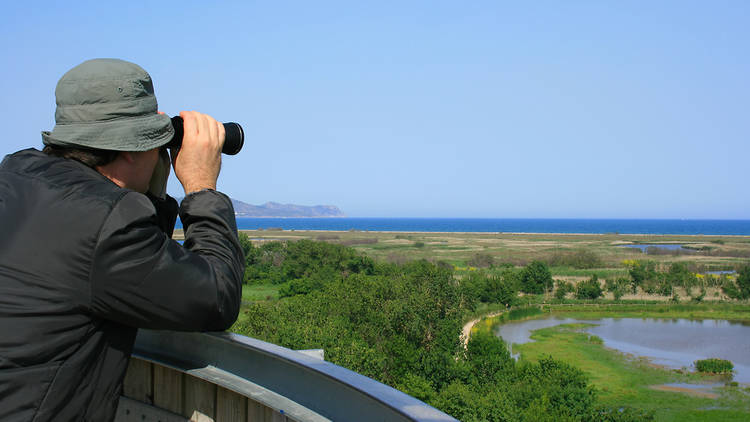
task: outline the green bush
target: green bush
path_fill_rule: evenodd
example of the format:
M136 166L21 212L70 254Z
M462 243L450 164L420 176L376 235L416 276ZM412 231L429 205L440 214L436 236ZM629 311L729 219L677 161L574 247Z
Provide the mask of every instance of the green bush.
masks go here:
M555 297L560 300L564 299L567 294L575 291L575 289L571 283L566 281L558 280L556 283L557 285L555 293Z
M603 291L600 284L598 280L598 276L594 275L589 279L585 281L579 283L576 287L576 299L597 299L602 295Z
M540 294L552 288L553 284L553 280L548 266L544 262L538 261L534 261L525 267L521 274L521 290L526 293Z
M600 257L590 250L582 249L572 251L559 251L554 253L550 258L545 261L551 266L566 266L581 269L601 268L604 265Z
M750 298L750 265L745 265L738 271L737 284L739 291L740 295L740 299L746 299Z
M637 287L641 287L646 292L645 285L651 286L658 277L655 261L638 261L630 267L629 272L632 280L631 284L633 293L636 293Z
M612 292L615 300L620 300L624 294L628 292L631 282L626 278L621 277L614 279L608 279L605 281L606 291Z
M487 253L477 252L479 253L474 254L467 263L470 266L479 268L483 268L492 267L494 264L494 257Z
M733 370L733 365L731 361L715 358L708 359L698 360L694 362L695 367L698 372L718 374L731 374Z

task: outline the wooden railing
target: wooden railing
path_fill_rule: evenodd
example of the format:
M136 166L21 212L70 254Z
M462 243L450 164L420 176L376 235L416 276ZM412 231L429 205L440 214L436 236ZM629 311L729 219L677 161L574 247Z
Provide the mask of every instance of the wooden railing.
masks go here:
M387 421L455 421L455 419L414 398L369 378L317 358L258 340L230 333L187 333L140 330L125 381L116 422L127 422L227 421L258 422Z

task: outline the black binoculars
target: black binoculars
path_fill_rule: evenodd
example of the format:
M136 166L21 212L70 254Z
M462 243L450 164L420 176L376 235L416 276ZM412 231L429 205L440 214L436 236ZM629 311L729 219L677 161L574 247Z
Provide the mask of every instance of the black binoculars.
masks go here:
M232 122L223 123L225 130L225 141L221 152L228 155L234 155L240 152L244 144L244 132L242 128L238 123ZM175 130L175 134L171 141L165 146L172 148L179 148L181 145L184 133L183 124L183 118L176 116L171 118L172 124Z

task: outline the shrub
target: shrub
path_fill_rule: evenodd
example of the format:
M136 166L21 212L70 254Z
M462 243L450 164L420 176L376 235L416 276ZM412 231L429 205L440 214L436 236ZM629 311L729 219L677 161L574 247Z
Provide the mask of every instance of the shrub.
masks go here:
M487 253L478 252L471 257L471 259L466 263L470 266L474 267L483 268L490 267L494 265L494 257Z
M740 299L746 299L750 298L750 265L744 265L738 272L737 283L740 294Z
M671 264L666 276L667 279L671 284L688 288L694 286L697 282L695 275L691 272L686 263L682 262L676 262Z
M723 275L722 289L725 294L731 298L742 300L750 298L750 265L744 265L739 271L735 281Z
M731 374L734 368L732 362L725 360L717 358L710 358L708 359L698 360L694 362L697 371L699 372L717 374Z
M414 243L414 247L419 248L423 248L425 245L425 243L421 241L418 241Z
M607 279L605 282L606 290L613 293L614 299L617 300L621 299L624 294L626 294L629 289L631 282L626 278L621 277L614 279Z
M578 283L576 290L576 298L581 299L595 299L599 298L602 294L602 289L600 284L598 280L598 276L594 275L588 280Z
M705 288L701 287L698 295L696 296L692 296L692 294L690 294L692 302L698 303L702 302L706 295L706 293L707 293Z
M579 269L585 269L598 268L603 265L602 260L594 252L584 249L581 249L573 251L563 251L555 252L547 261L550 266L567 266Z
M555 298L563 300L567 294L575 291L575 289L571 283L563 280L557 280L557 287L555 293Z
M629 271L632 281L631 285L633 293L636 293L637 287L642 287L642 289L647 290L644 286L658 277L656 269L656 264L652 261L635 261L630 267Z
M553 280L548 266L544 262L538 261L534 261L525 267L521 274L521 290L527 293L540 294L552 288L553 284Z

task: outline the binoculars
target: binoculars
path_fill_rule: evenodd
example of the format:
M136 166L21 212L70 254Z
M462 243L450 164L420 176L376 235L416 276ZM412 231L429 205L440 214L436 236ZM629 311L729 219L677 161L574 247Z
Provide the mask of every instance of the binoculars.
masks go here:
M244 132L242 128L238 123L232 122L223 123L225 130L225 141L221 152L228 155L235 155L240 152L244 144ZM175 130L175 134L171 141L165 146L172 148L179 148L181 145L184 133L183 124L183 118L176 116L171 118L172 124Z

